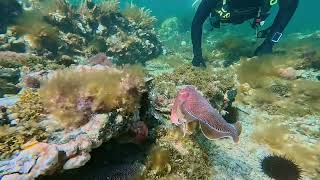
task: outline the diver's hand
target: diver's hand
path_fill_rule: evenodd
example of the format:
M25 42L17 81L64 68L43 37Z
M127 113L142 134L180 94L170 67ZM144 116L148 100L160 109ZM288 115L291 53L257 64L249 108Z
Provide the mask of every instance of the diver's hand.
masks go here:
M204 59L201 57L194 57L192 61L192 65L198 67L206 67L206 65Z
M273 43L271 41L267 40L266 40L255 50L254 55L257 56L268 54L271 54L272 53Z

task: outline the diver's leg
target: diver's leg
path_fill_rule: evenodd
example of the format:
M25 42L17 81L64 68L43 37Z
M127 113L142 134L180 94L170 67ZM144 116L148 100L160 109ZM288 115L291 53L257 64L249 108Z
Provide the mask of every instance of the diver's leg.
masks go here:
M202 1L198 7L192 22L191 32L191 36L193 47L193 51L194 55L193 62L194 65L198 66L204 63L202 55L202 47L201 49L202 37L203 25L205 21L209 16L211 12L211 11L216 5L216 0L202 0Z

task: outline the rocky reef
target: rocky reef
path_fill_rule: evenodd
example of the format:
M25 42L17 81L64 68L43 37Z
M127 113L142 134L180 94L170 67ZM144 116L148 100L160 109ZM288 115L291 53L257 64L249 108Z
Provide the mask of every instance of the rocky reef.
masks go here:
M141 9L135 6L128 7L124 12L120 12L119 7L119 2L116 0L108 1L98 4L94 4L90 1L85 1L78 7L72 7L66 0L50 1L39 1L29 2L28 6L12 25L7 29L6 34L2 34L0 38L0 50L32 53L41 56L49 58L65 64L64 60L74 60L70 63L75 63L75 57L90 57L100 52L105 52L112 60L116 64L126 64L143 63L148 60L157 56L162 53L162 46L153 27L155 20L147 9Z
M193 85L199 89L204 95L214 106L217 109L221 112L223 112L227 105L228 97L227 98L228 91L232 91L236 84L236 78L233 73L233 69L209 69L205 70L187 65L182 65L171 72L156 76L152 83L152 88L150 94L150 99L152 102L155 114L159 114L157 113L158 111L161 115L157 117L161 119L169 114L174 100L180 87L184 85ZM231 97L228 98L232 99Z
M0 3L0 15L2 18L1 17L0 28L0 34L5 33L8 25L12 24L17 16L22 13L23 10L21 4L17 3L19 2L15 0L1 0Z
M25 75L32 72L38 72L51 69L51 70L58 69L64 67L64 66L59 65L53 61L45 58L32 55L25 53L18 53L10 51L0 51L0 83L1 81L0 90L0 97L3 97L5 95L13 95L18 93L24 86L26 82L24 80Z
M255 45L250 38L229 36L229 30L210 35L205 30L204 55L208 68L199 68L191 66L191 51L190 32L181 32L182 21L175 17L165 20L160 26L158 32L153 28L157 18L152 16L150 11L131 4L120 10L118 0L110 0L95 4L90 0L85 0L75 7L64 0L51 1L47 0L38 1L26 0L20 2L3 0L0 4L11 8L10 12L16 12L0 23L0 31L5 29L0 36L0 179L67 179L71 177L106 179L114 177L128 179L213 179L217 180L232 179L247 179L268 180L270 175L264 168L263 161L271 155L292 161L297 168L301 179L319 179L320 98L319 70L320 56L319 31L312 34L294 34L276 46L272 55L259 57L249 57ZM229 139L207 139L196 122L189 122L185 128L191 131L185 134L170 120L170 113L178 93L186 85L194 86L199 95L210 102L206 105L218 110L212 120L221 115L229 123L241 124L243 129L237 129L239 139L234 143ZM176 112L182 119L191 109L179 107ZM268 169L272 169L278 162L268 162Z
M139 103L140 95L144 90L144 81L142 71L137 68L131 68L117 69L106 66L97 65L95 66L76 66L63 72L74 76L75 73L84 74L88 78L86 82L77 81L73 76L64 76L61 80L60 71L52 71L42 74L43 85L39 89L35 88L28 88L19 94L18 100L12 103L6 98L2 100L1 105L2 114L1 123L6 116L11 125L5 125L1 126L1 140L0 144L1 150L0 173L3 178L35 178L41 175L46 175L61 170L73 169L82 166L90 160L90 151L118 134L129 130L129 124L139 120ZM99 81L98 73L104 77ZM69 89L71 84L74 84L74 89ZM114 96L115 92L119 92L118 96ZM108 80L103 82L105 78ZM78 94L74 94L76 90Z
M165 129L163 126L162 128L158 128L156 134L157 138L156 142L153 147L152 147L146 160L146 168L143 174L144 179L210 179L212 175L210 168L211 164L208 160L207 152L202 149L196 141L190 137L183 137L183 133L178 129Z

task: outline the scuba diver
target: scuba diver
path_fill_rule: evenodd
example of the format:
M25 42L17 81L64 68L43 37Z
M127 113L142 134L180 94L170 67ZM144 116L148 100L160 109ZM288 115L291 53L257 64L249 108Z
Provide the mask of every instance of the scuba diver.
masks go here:
M203 24L208 17L213 28L219 28L221 23L240 24L248 20L253 19L250 26L257 31L257 38L265 38L264 42L255 50L254 54L255 56L272 53L272 49L275 43L279 41L285 28L296 10L299 0L202 0L195 14L192 24L191 35L193 47L193 52L194 56L192 62L193 66L206 66L202 54L201 44ZM263 25L267 17L269 16L271 7L277 4L279 5L279 10L270 28L260 31L256 30L261 26Z

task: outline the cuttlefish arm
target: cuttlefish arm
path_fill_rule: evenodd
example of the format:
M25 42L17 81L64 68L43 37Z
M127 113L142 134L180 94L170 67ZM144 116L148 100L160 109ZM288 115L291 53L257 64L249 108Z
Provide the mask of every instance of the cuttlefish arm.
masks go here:
M232 137L233 141L238 143L239 139L237 129L231 124L227 123L219 113L214 109L210 106L211 107L204 106L204 104L200 102L192 102L192 107L195 107L193 108L189 108L183 103L181 106L181 112L184 116L187 119L191 121L199 121L201 130L204 135L206 138L211 140L216 139L227 137ZM199 110L194 110L197 109Z
M181 126L183 132L183 136L184 138L186 134L190 134L193 133L189 131L188 128L188 123L195 121L199 120L198 119L192 116L188 116L188 114L186 117L186 113L188 112L186 109L186 105L185 107L186 102L183 102L177 110L178 115L179 119L179 123Z

